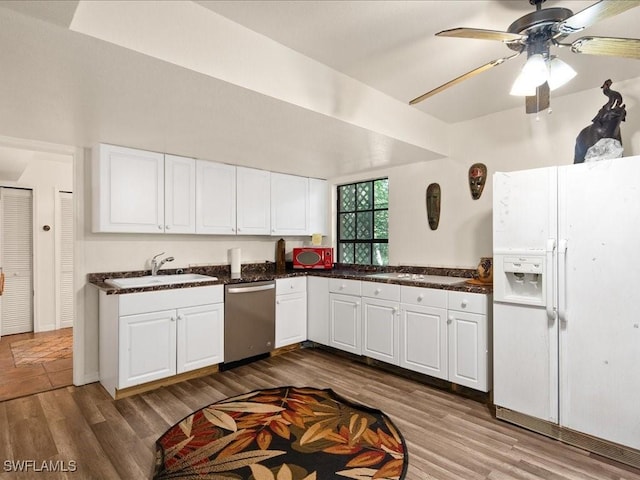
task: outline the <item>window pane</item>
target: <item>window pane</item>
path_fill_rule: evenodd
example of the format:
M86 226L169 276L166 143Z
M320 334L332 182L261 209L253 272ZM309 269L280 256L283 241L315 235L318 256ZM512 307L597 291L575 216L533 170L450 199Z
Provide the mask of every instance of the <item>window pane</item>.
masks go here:
M388 244L384 243L373 243L373 252L372 265L379 265L383 266L388 264Z
M388 265L388 220L388 179L383 178L374 180L354 183L337 187L338 200L337 205L337 228L338 232L336 261L340 263L371 265Z
M374 182L374 208L377 209L388 209L388 179L379 179Z
M374 238L379 239L388 239L388 210L383 210L374 212Z
M338 187L339 203L341 212L348 211L354 211L356 203L356 184L351 184Z
M357 210L368 210L372 209L373 191L372 193L373 183L371 182L365 182L356 184L357 188Z
M356 238L356 213L344 213L340 215L340 240L350 240Z
M339 243L339 263L344 263L351 264L355 263L354 260L354 245L350 243Z
M355 243L355 262L353 263L360 264L371 264L371 244L367 243Z
M372 239L373 222L373 218L371 210L366 212L357 212L357 239Z

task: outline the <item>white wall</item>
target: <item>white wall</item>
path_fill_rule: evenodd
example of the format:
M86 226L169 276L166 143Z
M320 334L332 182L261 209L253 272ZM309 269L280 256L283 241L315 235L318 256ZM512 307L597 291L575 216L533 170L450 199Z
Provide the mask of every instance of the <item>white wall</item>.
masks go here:
M492 250L491 225L492 186L489 178L481 200L471 200L467 177L468 167L475 162L486 163L490 176L497 170L504 171L572 163L575 138L581 129L588 125L606 99L598 88L590 91L552 100L553 115L542 114L539 121L524 112L524 107L488 116L454 126L451 158L373 171L332 179L331 184L388 176L390 184L390 264L395 265L411 265L475 268L481 256L490 255ZM86 285L85 274L93 272L141 269L152 255L164 251L176 257L175 266L186 266L191 263L227 264L227 248L241 246L243 262L275 261L275 238L211 236L170 236L94 234L90 232L90 188L89 153L85 152L86 161L77 156L75 175L84 181L76 182L75 195L82 228L77 237L83 264L77 276L83 286L78 299L78 311L85 313L75 324L81 326L85 345L82 365L74 377L76 384L97 380L98 365L97 296L95 289ZM624 95L629 117L622 127L625 156L640 154L640 81L616 82L616 88ZM436 181L442 186L442 210L439 228L432 232L427 224L425 194L427 185ZM287 238L287 250L296 245ZM335 198L330 202L335 209Z
M520 108L487 116L453 126L451 152L451 158L368 172L331 179L333 185L385 176L389 177L390 206L389 219L390 265L412 265L475 268L481 256L492 255L492 193L491 176L496 171L507 171L573 163L573 152L576 135L587 126L606 100L600 89L595 89L560 98L551 98L552 114L526 115L524 105ZM627 120L621 126L625 156L640 155L640 79L615 83L615 90L622 92L627 108ZM426 211L426 187L433 182L440 183L442 190L441 216L438 229L432 232L428 225ZM488 180L480 200L472 200L467 181L468 168L475 162L484 162L488 168Z
M0 185L31 188L34 193L34 275L34 332L52 330L56 328L56 299L55 238L56 234L55 213L55 201L58 190L71 191L73 180L73 165L72 156L41 152L28 152L25 170L17 180L11 181L0 178ZM48 231L42 230L44 225L48 225L52 228ZM4 161L0 156L0 162Z

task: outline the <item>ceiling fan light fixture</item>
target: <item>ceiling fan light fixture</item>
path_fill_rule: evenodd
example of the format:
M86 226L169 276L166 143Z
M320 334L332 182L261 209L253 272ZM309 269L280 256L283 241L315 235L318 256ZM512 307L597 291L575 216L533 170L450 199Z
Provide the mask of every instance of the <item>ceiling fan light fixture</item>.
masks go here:
M526 62L511 88L510 95L517 96L532 96L536 94L536 88L546 82L549 76L549 70L542 54L534 54L529 56Z
M551 91L552 91L567 83L577 75L576 71L568 64L557 57L553 56L548 63L549 76L547 80Z
M510 91L510 95L515 96L532 96L536 94L536 88L537 86L528 81L527 77L521 72L518 76L514 82Z
M525 75L529 84L535 87L543 84L548 79L549 73L545 59L542 54L532 54L527 60L522 69L522 74Z

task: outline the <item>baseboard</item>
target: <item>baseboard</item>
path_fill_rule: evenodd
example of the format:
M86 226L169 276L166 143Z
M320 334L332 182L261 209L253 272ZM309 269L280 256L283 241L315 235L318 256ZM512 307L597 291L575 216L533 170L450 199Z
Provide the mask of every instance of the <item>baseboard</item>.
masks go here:
M635 449L566 428L553 423L510 410L503 407L496 406L496 418L503 420L563 442L602 456L636 468L640 468L640 450Z
M99 381L99 372L95 372L93 373L84 375L83 380L83 385L85 384L94 383Z

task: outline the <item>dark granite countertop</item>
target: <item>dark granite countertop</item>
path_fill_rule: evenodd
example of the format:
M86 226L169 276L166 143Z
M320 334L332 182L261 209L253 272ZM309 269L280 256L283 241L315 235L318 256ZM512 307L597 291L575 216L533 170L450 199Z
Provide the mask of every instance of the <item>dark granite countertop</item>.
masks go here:
M126 278L149 275L151 271L109 272L87 274L87 282L108 294L123 294L202 286L221 285L237 283L246 283L309 275L403 285L484 294L491 294L493 290L492 285L481 285L466 283L475 277L476 270L451 268L402 266L377 267L354 265L337 264L333 270L299 270L289 267L283 272L276 272L275 263L271 262L243 265L240 277L231 275L229 265L219 265L187 268L183 269L164 269L160 272L163 276L179 273L193 273L217 277L216 281L206 281L132 288L117 288L104 283L107 278ZM413 280L409 277L397 279L378 278L367 276L374 273L383 273L394 272L421 275L434 275L460 278L460 283L450 284L431 283Z

